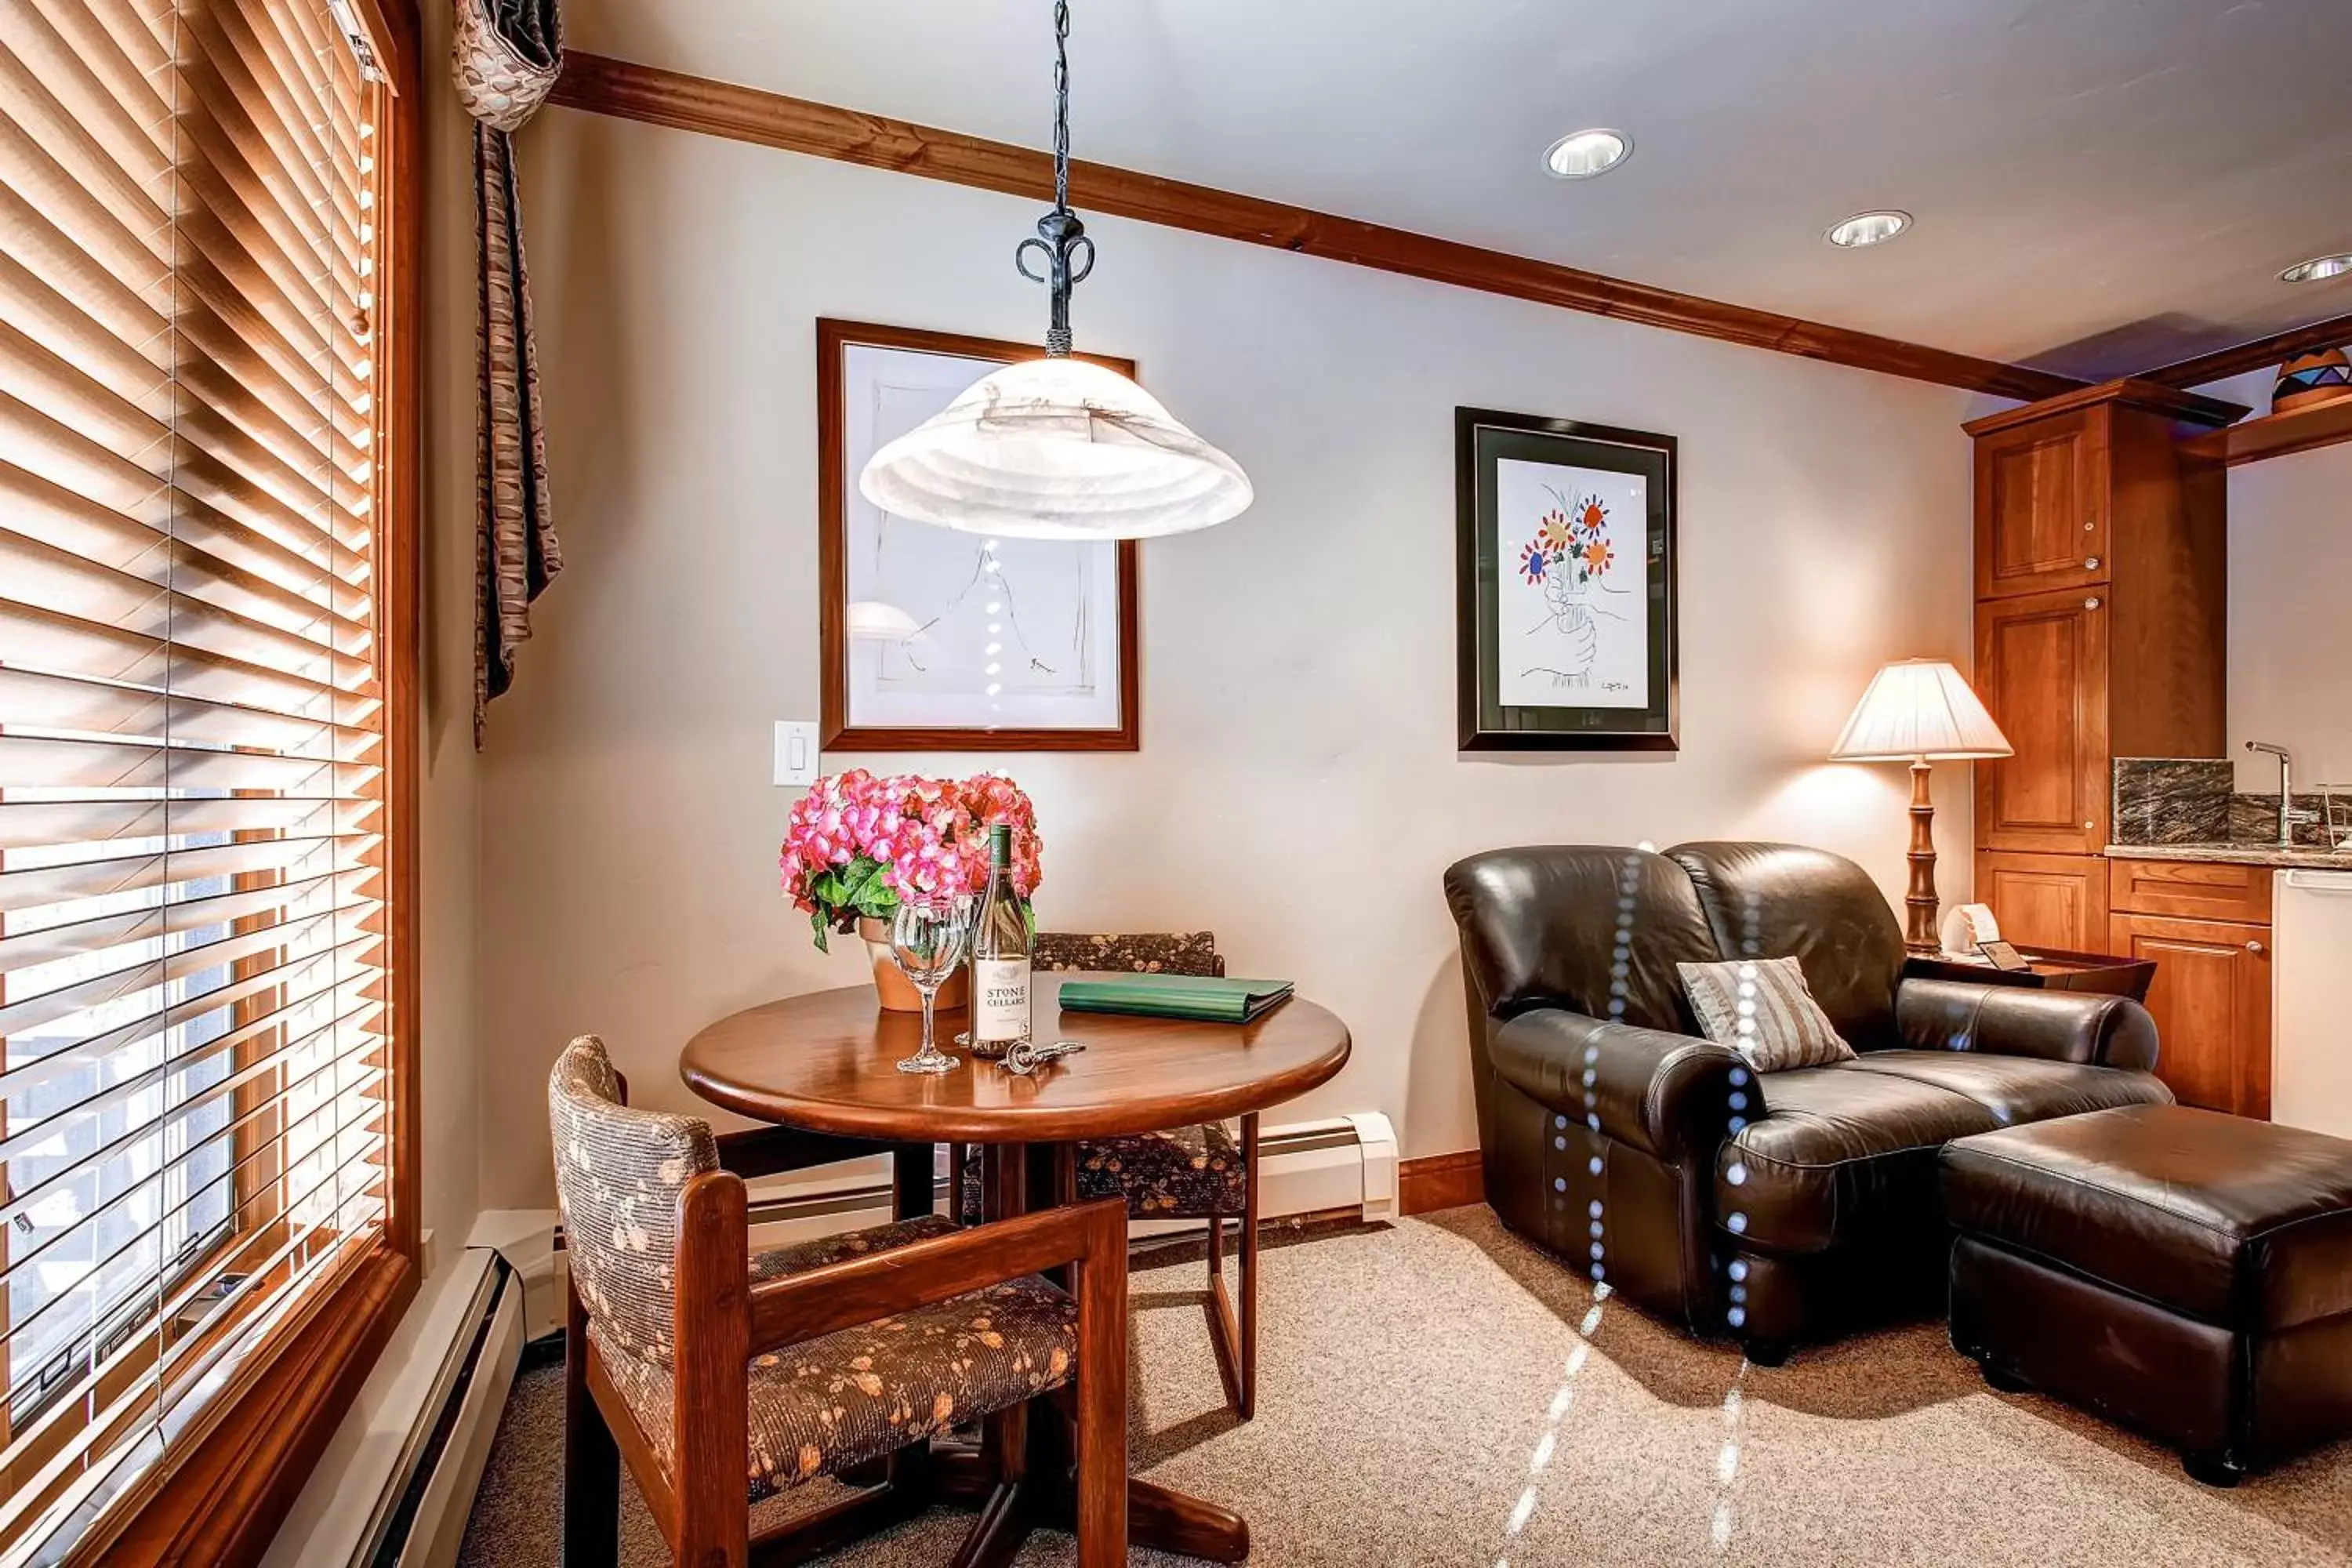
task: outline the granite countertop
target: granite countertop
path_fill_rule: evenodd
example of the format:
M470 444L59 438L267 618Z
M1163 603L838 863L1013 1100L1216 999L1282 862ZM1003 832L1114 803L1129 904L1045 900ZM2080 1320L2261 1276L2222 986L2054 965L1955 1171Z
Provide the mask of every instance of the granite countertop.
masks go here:
M2239 843L2193 843L2112 844L2104 851L2108 858L2158 860L2221 862L2295 868L2352 870L2352 848L2329 850L2314 846L2285 847Z
M2352 847L2325 848L2331 838L2342 844L2352 833L2352 789L2339 786L2296 792L2292 802L2298 836L2308 840L2290 847L2275 843L2282 801L2279 794L2237 792L2233 763L2225 759L2117 758L2114 764L2114 830L2118 840L2105 852L2115 858L2216 862L2278 868L2352 870Z

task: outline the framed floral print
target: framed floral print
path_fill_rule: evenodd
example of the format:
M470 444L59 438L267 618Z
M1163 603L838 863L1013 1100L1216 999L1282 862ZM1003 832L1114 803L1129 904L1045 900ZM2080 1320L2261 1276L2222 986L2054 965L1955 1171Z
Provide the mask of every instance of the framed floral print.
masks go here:
M1675 437L1579 422L1457 407L1457 680L1462 750L1677 750L1676 444Z
M964 388L1005 363L1039 357L1034 345L822 319L817 324L821 740L824 752L996 751L1137 751L1139 742L1138 552L1134 541L1033 540L961 532L886 513L861 494L856 480L874 451L941 411ZM1130 363L1082 355L1133 376Z

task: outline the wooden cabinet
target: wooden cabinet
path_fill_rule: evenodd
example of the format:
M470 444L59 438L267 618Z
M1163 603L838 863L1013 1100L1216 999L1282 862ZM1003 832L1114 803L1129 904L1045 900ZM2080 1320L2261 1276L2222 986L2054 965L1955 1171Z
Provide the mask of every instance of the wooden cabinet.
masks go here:
M1977 609L1976 689L2015 750L2013 756L1976 765L1978 843L1986 849L2085 855L2105 847L2112 796L2112 763L2107 736L2108 678L2106 605L2102 591L2071 590L1983 601Z
M1976 689L2015 751L2011 758L1976 764L1979 898L2020 941L2087 951L2105 943L2114 759L2119 756L2221 757L2224 750L2226 580L2225 499L2218 463L2181 453L2179 438L2233 421L2244 408L2154 384L2126 379L1969 422L1975 442Z
M2077 410L2003 428L1979 438L1975 456L1978 499L1977 594L1979 598L2071 588L2108 581L2108 514L2101 439L2105 429L2089 410Z
M2156 961L2158 970L2147 1003L2159 1031L2158 1074L2182 1103L2265 1120L2269 1118L2272 1045L2270 927L2116 911L2111 916L2109 951L2118 955Z
M2109 905L2114 910L2267 926L2272 922L2274 872L2271 867L2223 862L2117 858L2110 861Z
M2111 861L2108 952L2154 961L2158 968L2147 1002L2159 1030L2158 1073L2182 1102L2262 1119L2269 1118L2272 1051L2272 869L2264 867L2199 861L2123 858Z
M2004 938L2028 951L2049 949L2078 952L2107 952L2109 899L2104 860L2093 857L1980 852L1976 858L1975 899L1993 908Z

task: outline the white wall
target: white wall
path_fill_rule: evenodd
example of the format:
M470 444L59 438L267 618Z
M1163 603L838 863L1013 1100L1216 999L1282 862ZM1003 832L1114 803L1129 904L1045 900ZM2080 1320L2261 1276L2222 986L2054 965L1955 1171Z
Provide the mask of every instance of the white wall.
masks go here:
M2346 610L2352 598L2352 445L2340 445L2238 467L2228 477L2230 543L2228 731L2242 790L2276 791L2275 760L2242 752L2248 738L2287 745L2294 755L2298 788L2325 782L2352 786L2352 626Z
M449 17L446 6L424 6L427 214L425 633L426 650L421 742L421 885L420 1151L423 1226L433 1233L428 1274L464 1243L479 1205L480 1098L477 1058L478 998L475 985L479 778L471 736L474 430L472 396L475 253L471 233L470 142L445 68Z
M2232 468L2227 477L2230 556L2226 744L2241 791L2275 792L2278 782L2275 760L2242 750L2248 738L2284 744L2294 752L2298 790L2322 782L2352 785L2352 640L2345 632L2344 604L2352 588L2352 446L2337 446ZM2250 407L2253 418L2269 413L2276 367L2264 367L2193 390Z
M1958 423L1984 406L1962 394L1118 220L1090 220L1103 259L1075 306L1082 346L1135 357L1145 383L1252 473L1259 500L1237 523L1143 549L1143 751L1136 756L828 757L828 764L1010 770L1036 795L1046 842L1042 917L1058 929L1213 927L1239 973L1287 975L1349 1021L1357 1056L1339 1080L1281 1115L1378 1108L1397 1121L1407 1157L1473 1147L1459 978L1438 876L1459 855L1509 843L1781 835L1857 855L1899 900L1905 822L1902 772L1819 763L1875 665L1904 654L1969 658L1970 456ZM567 571L541 603L515 692L494 709L480 825L483 1204L546 1202L543 1073L569 1034L603 1032L642 1102L685 1106L675 1055L699 1025L755 1000L860 979L856 955L818 956L773 887L774 849L792 796L768 784L770 722L817 713L813 320L820 314L1033 341L1045 303L1010 265L1039 204L554 110L523 138L527 209ZM1466 757L1454 751L1453 408L1462 403L1672 432L1682 439L1683 751L1675 757ZM1947 897L1965 893L1969 828L1965 769L1939 770Z

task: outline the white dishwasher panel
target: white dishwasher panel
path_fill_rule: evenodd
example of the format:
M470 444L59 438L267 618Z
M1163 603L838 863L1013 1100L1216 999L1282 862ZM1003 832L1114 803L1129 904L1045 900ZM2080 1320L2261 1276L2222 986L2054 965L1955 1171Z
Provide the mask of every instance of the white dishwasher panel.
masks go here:
M2274 905L2273 1121L2352 1139L2352 872L2286 868L2277 873Z

